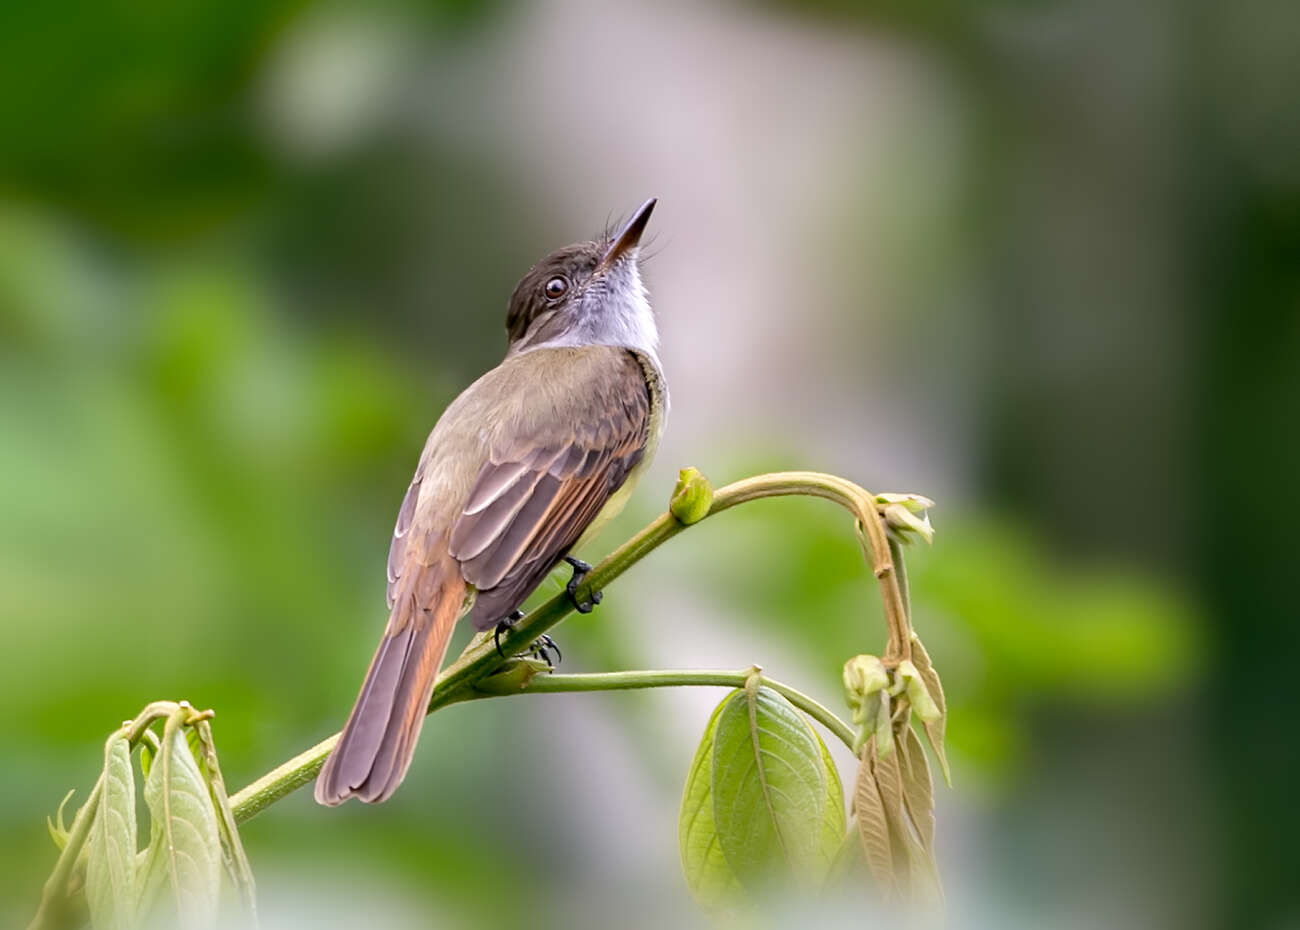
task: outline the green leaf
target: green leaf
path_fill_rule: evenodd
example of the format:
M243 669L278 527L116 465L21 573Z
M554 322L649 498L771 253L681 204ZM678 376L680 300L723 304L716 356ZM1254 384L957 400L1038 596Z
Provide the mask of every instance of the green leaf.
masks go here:
M679 843L686 880L695 899L709 911L742 902L747 893L768 891L765 880L785 875L810 888L823 884L841 852L846 829L842 784L828 750L804 717L784 698L767 688L757 687L732 692L714 710L694 758L685 786L679 822Z
M135 858L136 892L137 912L142 917L151 913L155 901L168 881L166 843L159 824L153 823L151 831L151 841L149 846L137 854Z
M185 928L209 926L216 917L220 890L221 854L216 815L209 794L182 728L169 723L169 732L165 731L161 751L145 784L144 796L157 828L152 845L159 853L160 865L173 890L181 926ZM147 891L149 877L146 873L143 891Z
M65 795L57 809L55 818L47 817L47 828L50 836L57 848L61 851L65 848L69 835L69 830L64 821L64 810L68 802L75 793L75 789L70 789Z
M145 730L143 739L140 744L140 766L143 777L147 779L151 770L152 763L158 751L158 743L156 735L150 730Z
M92 925L98 930L129 930L136 926L136 892L135 865L137 850L134 773L132 768L130 744L121 732L114 734L106 743L101 797L87 842L86 894Z
M714 725L712 763L713 818L722 852L735 875L751 891L763 890L774 875L785 873L801 884L814 885L823 879L826 865L820 854L828 778L818 740L808 723L786 699L768 688L750 686L726 699Z
M714 910L740 897L743 889L722 853L714 823L711 785L712 781L712 754L715 723L727 702L723 701L713 712L692 763L685 787L679 818L679 840L680 852L688 888L703 908Z
M946 701L939 677L920 639L914 633L911 642L912 659L920 679L924 682L927 694L932 700L938 711L938 716L933 720L923 722L927 738L938 760L946 784L951 788L952 780L944 749L944 736L946 724Z
M825 876L829 878L845 842L846 822L842 784L836 766L819 734L814 730L814 736L817 740L820 750L822 763L826 776L826 789L821 828L820 852L825 864Z

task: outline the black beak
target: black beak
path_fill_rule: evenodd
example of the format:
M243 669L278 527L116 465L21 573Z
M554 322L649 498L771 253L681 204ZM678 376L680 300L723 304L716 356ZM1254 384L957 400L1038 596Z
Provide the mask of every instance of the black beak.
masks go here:
M653 210L657 202L657 198L649 198L637 211L615 238L602 257L596 269L596 274L608 269L622 256L637 247Z

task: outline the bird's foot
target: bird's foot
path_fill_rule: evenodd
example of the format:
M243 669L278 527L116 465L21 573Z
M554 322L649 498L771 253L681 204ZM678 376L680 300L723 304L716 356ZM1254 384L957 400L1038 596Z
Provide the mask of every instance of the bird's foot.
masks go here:
M529 657L537 658L546 663L549 668L554 669L562 660L562 652L554 640L547 634L543 634L531 643L526 654ZM552 661L551 653L555 653Z
M509 614L508 617L501 620L495 626L493 638L496 650L501 657L505 659L505 655L502 650L500 641L502 634L508 632L524 615L521 610L516 609Z
M579 601L577 591L583 580L594 568L588 563L571 556L565 556L563 560L572 567L573 573L566 587L566 591L575 610L584 614L590 613L596 605L600 604L603 598L603 592L594 590L590 591L586 601Z

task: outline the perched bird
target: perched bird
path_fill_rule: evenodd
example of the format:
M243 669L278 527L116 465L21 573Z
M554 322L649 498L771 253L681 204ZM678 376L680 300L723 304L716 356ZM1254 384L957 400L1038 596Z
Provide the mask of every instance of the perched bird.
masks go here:
M504 360L473 383L448 406L427 440L398 514L388 560L389 620L349 718L316 783L315 798L333 806L353 796L370 803L387 799L401 782L410 764L436 676L456 620L467 611L475 630L502 629L517 618L520 604L562 560L575 567L568 589L578 609L591 610L591 601L579 605L573 592L589 567L569 554L620 509L657 446L667 408L667 389L657 353L657 328L638 269L638 246L656 201L651 199L614 235L565 247L544 258L526 273L511 296L506 323L508 347Z

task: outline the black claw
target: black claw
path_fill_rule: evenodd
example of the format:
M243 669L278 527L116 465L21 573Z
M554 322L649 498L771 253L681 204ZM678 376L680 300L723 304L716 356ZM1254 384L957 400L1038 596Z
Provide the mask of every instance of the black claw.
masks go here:
M537 658L546 663L549 668L554 669L557 663L562 661L562 654L558 646L548 634L543 634L529 646L528 655ZM554 662L551 657L553 651L555 655Z
M597 604L601 603L604 594L599 591L590 591L588 601L579 601L577 595L578 588L584 579L592 570L592 566L586 562L571 556L565 556L563 560L573 568L573 573L566 587L566 591L575 610L583 614L590 613Z
M504 619L498 622L494 630L494 643L497 653L504 659L505 655L501 647L500 638L502 633L510 630L514 622L514 617L508 619Z
M591 572L593 568L591 564L571 556L565 556L563 560L571 566L574 570L575 575L585 575Z

